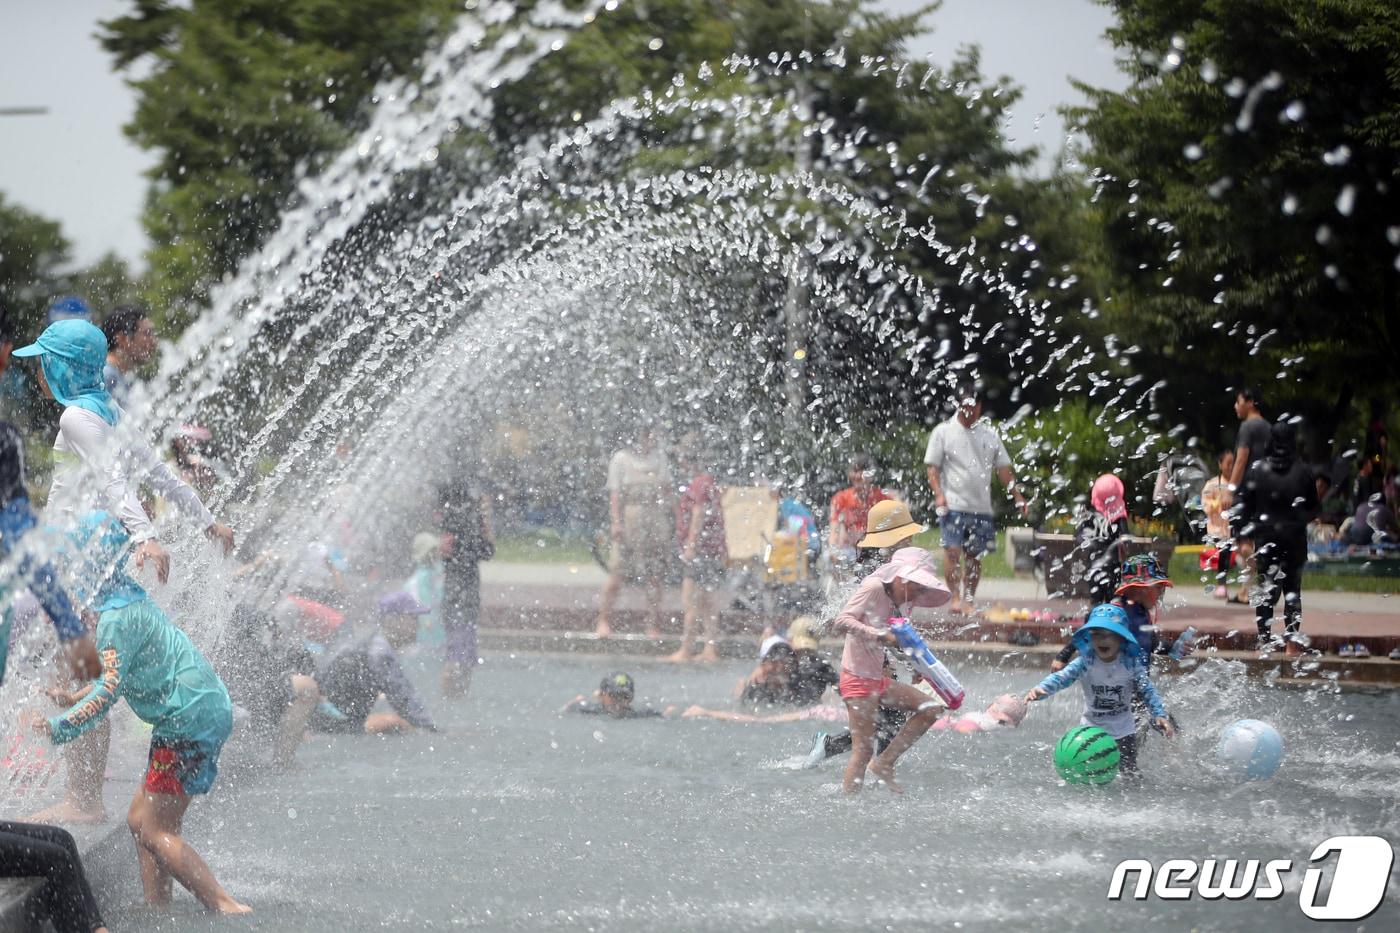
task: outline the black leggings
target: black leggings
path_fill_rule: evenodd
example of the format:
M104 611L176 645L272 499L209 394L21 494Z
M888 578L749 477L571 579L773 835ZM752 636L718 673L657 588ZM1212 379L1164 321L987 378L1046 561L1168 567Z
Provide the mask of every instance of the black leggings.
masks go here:
M0 821L0 877L13 878L32 877L44 879L45 883L39 893L40 902L58 933L88 933L105 925L85 875L76 845L71 835L61 828L44 825Z
M1228 582L1231 560L1233 555L1232 544L1231 540L1224 540L1217 545L1217 569L1216 580L1218 586L1226 586Z
M1301 577L1307 554L1305 540L1295 541L1260 541L1256 550L1255 559L1259 583L1262 593L1256 603L1256 619L1260 637L1269 638L1275 609L1281 594L1284 602L1284 616L1286 635L1297 635L1301 625Z
M875 738L877 753L882 753L902 728L908 717L907 711L881 706L877 709ZM829 758L849 753L853 746L852 733L848 730L838 735L829 735L824 739L825 757Z
M1119 773L1128 776L1136 777L1139 773L1137 761L1138 742L1136 734L1131 734L1115 740L1120 754Z

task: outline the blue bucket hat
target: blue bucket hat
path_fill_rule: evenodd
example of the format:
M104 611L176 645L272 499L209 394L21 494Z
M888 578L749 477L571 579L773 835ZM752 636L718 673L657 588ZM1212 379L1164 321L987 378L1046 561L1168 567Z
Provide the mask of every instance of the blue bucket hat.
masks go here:
M381 615L405 615L416 616L428 614L432 609L416 600L410 593L402 591L395 591L382 596L378 603L378 610Z
M45 324L51 324L61 320L77 319L91 322L92 310L85 301L77 296L69 295L57 298L52 302L47 310Z
M103 374L108 348L106 337L99 328L85 320L69 319L54 322L48 326L34 343L13 351L15 357L39 357L45 380L57 401L65 406L79 407L96 413L109 424L116 425L119 412L105 386Z
M1097 630L1111 631L1122 639L1124 652L1135 658L1140 658L1143 650L1129 628L1129 620L1126 612L1120 607L1110 604L1093 607L1086 621L1074 635L1072 641L1082 657L1088 657L1092 651L1091 642L1092 631Z

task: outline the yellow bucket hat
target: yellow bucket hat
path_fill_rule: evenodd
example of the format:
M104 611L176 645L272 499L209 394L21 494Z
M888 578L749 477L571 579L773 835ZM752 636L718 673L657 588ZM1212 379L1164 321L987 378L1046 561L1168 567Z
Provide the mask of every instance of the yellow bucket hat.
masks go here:
M888 499L877 503L870 509L867 522L867 534L857 543L859 548L879 548L888 547L926 530L925 526L919 524L914 521L907 506L898 500Z
M808 650L815 651L820 648L820 641L816 634L817 620L810 615L801 615L792 620L788 627L787 638L794 650Z

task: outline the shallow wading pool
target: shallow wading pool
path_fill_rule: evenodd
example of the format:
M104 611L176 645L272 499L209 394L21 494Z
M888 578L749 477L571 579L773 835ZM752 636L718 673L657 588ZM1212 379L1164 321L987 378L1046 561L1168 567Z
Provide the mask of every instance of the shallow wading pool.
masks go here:
M1299 911L1298 892L1312 847L1333 834L1374 834L1400 841L1400 695L1336 694L1269 688L1216 661L1164 684L1167 704L1189 732L1174 745L1154 736L1144 753L1142 786L1092 789L1062 785L1051 770L1051 746L1078 717L1078 688L1036 707L1021 729L993 735L930 734L902 761L903 798L874 790L852 800L839 794L840 758L815 771L787 771L780 762L809 748L815 724L747 725L705 721L615 720L557 714L563 703L621 665L636 676L641 703L723 705L744 666L674 667L653 661L547 656L492 657L481 670L468 699L449 706L438 699L428 654L409 664L449 733L388 738L318 738L302 751L300 773L227 786L192 810L187 831L233 894L256 908L252 919L206 918L183 891L169 912L123 907L139 900L134 856L109 867L98 892L116 929L322 930L463 927L510 930L963 929L1308 929L1316 925ZM1285 896L1273 901L1107 901L1113 866L1121 859L1292 858ZM1213 770L1215 736L1242 716L1266 719L1283 732L1288 753L1278 777L1263 784L1233 785ZM959 665L974 709L1001 692L1026 690L1035 678L1025 670L977 671ZM1379 931L1400 927L1400 886L1392 871L1390 896L1365 926Z

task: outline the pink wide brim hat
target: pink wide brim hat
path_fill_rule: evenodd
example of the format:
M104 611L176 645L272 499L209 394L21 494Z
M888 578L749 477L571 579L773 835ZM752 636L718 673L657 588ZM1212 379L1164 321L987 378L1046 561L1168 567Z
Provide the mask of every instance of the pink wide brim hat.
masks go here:
M914 606L925 608L937 608L950 601L952 594L944 582L938 577L931 554L923 548L909 547L895 551L889 562L876 569L872 575L887 584L899 578L918 586L920 590L913 602Z
M1127 516L1123 483L1114 474L1104 474L1094 481L1091 493L1091 502L1094 508L1109 521L1116 521Z

